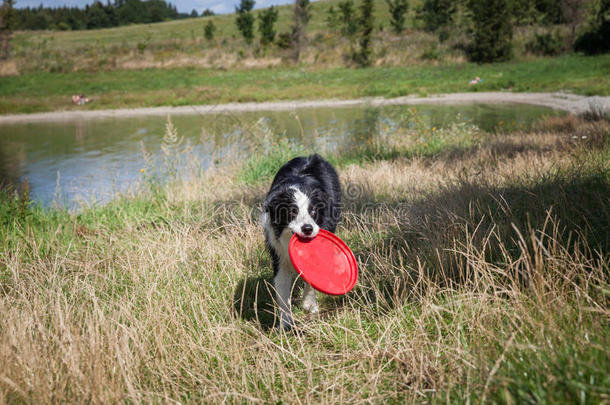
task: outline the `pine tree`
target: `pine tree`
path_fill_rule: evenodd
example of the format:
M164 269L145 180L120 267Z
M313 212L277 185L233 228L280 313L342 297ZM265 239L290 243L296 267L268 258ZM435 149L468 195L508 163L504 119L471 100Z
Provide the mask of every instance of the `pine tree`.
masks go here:
M456 1L452 0L425 0L422 6L418 11L418 18L424 21L424 28L428 31L435 31L440 28L448 25L451 23L456 10Z
M388 5L391 18L390 23L396 33L400 33L404 30L405 22L405 15L408 10L408 4L407 0L386 0Z
M372 35L374 27L374 7L373 0L362 0L362 3L360 7L359 30L359 48L353 57L354 61L359 65L363 67L371 65L371 52L372 54L371 45Z
M512 56L512 41L513 31L512 18L510 10L510 5L508 0L470 0L469 4L469 8L472 14L473 26L473 40L469 54L471 60L476 62L485 63L509 60Z
M278 18L278 11L272 6L262 11L261 12L258 17L259 19L259 31L261 35L261 44L266 45L273 42L275 38L276 34L275 28L274 26Z
M251 44L254 37L254 30L253 26L254 22L254 17L251 12L255 4L255 0L241 0L239 7L236 7L236 15L237 13L236 24L238 29L242 34L247 44Z
M358 29L358 22L355 16L354 9L353 0L346 0L339 3L338 6L340 13L341 28L341 32L344 36L351 37L357 33Z
M204 34L205 38L209 41L213 40L215 34L216 28L216 27L211 19L210 19L204 27Z

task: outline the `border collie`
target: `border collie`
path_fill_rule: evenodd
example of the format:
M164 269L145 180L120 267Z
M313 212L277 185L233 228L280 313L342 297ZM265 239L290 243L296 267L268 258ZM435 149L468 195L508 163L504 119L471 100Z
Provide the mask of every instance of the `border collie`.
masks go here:
M297 274L291 262L288 251L289 240L295 234L302 238L315 238L321 228L334 233L340 217L341 205L341 189L336 169L316 153L307 157L297 157L284 164L275 176L263 206L262 220L268 249L272 258L274 273L274 282L280 313L280 327L285 330L291 329L294 325L291 312L291 290ZM312 313L318 312L315 290L306 282L303 291L303 309Z

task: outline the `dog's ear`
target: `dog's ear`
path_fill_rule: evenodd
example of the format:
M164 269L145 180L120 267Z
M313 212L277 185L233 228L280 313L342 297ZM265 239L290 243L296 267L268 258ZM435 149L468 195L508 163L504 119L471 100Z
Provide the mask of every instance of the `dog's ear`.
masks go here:
M313 174L313 172L317 170L317 169L320 165L323 159L316 153L314 153L307 158L307 162L304 168L303 167L303 171L309 174Z

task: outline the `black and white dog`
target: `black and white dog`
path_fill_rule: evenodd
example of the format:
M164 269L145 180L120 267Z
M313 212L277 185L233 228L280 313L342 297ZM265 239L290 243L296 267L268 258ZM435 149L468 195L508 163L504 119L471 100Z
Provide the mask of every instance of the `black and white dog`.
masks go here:
M334 233L340 217L341 205L341 191L339 179L336 170L316 153L308 157L296 157L282 166L276 175L264 202L262 218L267 246L272 258L274 273L274 282L280 313L280 328L289 329L294 326L291 311L291 290L297 274L291 262L288 251L289 240L295 234L302 238L315 238L321 228ZM303 309L312 313L318 312L315 290L305 282L303 293Z

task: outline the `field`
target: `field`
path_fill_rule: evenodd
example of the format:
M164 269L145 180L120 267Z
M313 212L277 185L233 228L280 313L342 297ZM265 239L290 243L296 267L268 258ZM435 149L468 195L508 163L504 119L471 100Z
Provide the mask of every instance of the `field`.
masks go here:
M437 130L419 125L414 111L397 132L387 132L382 125L354 148L326 156L338 167L345 192L345 211L338 233L357 255L361 276L355 289L343 298L321 297L321 314L309 317L296 307L297 330L288 334L275 330L269 266L257 212L274 172L288 157L309 152L299 145L285 143L279 148L267 149L263 133L253 159L228 161L186 180L176 176L175 165L191 161L170 127L162 145L167 164L157 171L147 167L132 195L118 198L110 204L71 214L60 207L45 209L29 204L26 184L0 199L0 313L0 402L261 402L285 403L486 402L601 403L610 401L609 267L610 225L610 123L600 116L551 118L527 132L489 134L465 124Z
M192 68L125 70L94 73L81 72L69 73L35 73L12 77L0 77L0 113L25 113L46 111L188 105L301 99L352 98L376 96L390 97L473 91L564 91L588 95L610 95L610 56L587 57L570 55L561 57L487 65L463 64L432 67L419 66L358 69L342 68L318 69L275 68L270 69L232 70L197 69ZM84 93L94 100L85 106L74 106L70 98L73 93ZM484 77L484 82L470 87L467 82L476 76Z
M338 0L313 2L312 17L308 27L308 42L297 65L290 60L291 51L282 49L275 44L265 47L256 39L252 45L247 45L237 32L234 14L98 30L74 31L17 32L12 45L11 59L0 61L0 114L23 113L77 109L95 109L212 104L235 102L380 96L389 97L472 91L561 91L589 95L610 95L610 58L606 55L591 57L568 53L558 57L540 57L527 52L525 45L536 33L553 31L567 36L568 26L545 27L533 26L515 28L514 38L515 60L486 66L466 62L465 51L469 38L459 30L452 31L449 40L440 42L436 35L423 31L415 11L417 3L410 5L406 30L399 35L391 32L386 1L376 1L376 21L372 44L374 67L356 70L348 56L356 40L346 38L326 23L328 7L338 4ZM291 23L292 6L281 6L277 32L287 32ZM210 19L219 28L214 40L208 41L203 36L203 27ZM71 95L82 92L94 101L84 106L73 106ZM484 81L470 87L467 82L478 76Z

